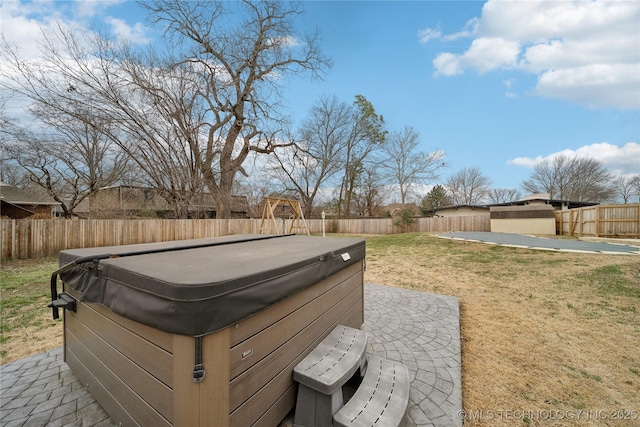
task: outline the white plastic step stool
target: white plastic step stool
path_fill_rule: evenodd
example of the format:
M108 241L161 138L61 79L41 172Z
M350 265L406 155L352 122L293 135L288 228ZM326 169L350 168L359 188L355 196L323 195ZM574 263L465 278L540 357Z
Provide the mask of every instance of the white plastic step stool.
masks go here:
M360 370L360 375L364 375L366 369L367 359L366 355L367 337L366 332L345 326L339 325L310 353L294 368L293 377L299 384L294 423L294 427L331 427L333 415L343 406L342 386L353 376L356 371Z

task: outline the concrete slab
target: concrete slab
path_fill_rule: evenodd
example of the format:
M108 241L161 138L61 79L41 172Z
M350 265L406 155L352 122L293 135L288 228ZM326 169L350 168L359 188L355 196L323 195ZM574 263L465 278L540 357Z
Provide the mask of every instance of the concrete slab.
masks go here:
M514 247L531 249L587 253L640 255L640 247L631 245L612 243L607 243L600 241L589 241L548 238L511 233L481 232L449 232L436 235L437 237L486 243Z
M459 311L458 299L452 297L442 296L387 286L365 284L365 323L363 327L369 334L368 354L400 362L407 366L411 381L409 404L402 426L447 427L462 427L462 421L457 413L462 410ZM0 426L64 426L115 427L116 425L92 397L86 387L80 383L63 361L62 347L43 353L37 354L0 366ZM292 423L292 419L287 419L281 425L289 427Z

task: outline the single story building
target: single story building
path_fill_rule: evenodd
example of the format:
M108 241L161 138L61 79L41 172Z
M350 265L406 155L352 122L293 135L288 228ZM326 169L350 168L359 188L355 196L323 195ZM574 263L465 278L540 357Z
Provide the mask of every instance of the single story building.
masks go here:
M112 186L100 188L96 194L91 198L90 209L92 217L158 217L162 218L171 216L173 211L172 207L157 189L147 187L129 186ZM204 192L193 195L188 205L188 216L192 218L215 218L217 211L213 194ZM234 195L231 218L248 218L248 203L246 197Z
M21 219L30 217L35 215L39 215L53 217L54 209L61 205L50 197L43 197L27 190L20 189L0 181L0 199L1 203L0 210L0 215L4 217L8 217L12 219Z
M546 235L556 235L555 211L598 205L598 203L551 199L549 194L529 194L522 200L501 204L491 205L490 209L491 227L491 232L519 233L523 234Z
M505 203L485 205L460 205L441 207L431 211L434 217L481 216L489 217L491 222L491 232L498 232L546 235L556 234L555 211L598 205L598 203L551 199L549 194L532 194L526 196L522 199Z
M431 212L434 217L449 217L472 216L489 216L489 206L483 205L456 205L452 206L447 206L434 209Z

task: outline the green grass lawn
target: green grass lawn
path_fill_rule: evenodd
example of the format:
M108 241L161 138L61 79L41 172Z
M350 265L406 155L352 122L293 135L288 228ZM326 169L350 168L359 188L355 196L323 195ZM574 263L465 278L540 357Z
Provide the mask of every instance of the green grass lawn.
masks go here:
M0 353L3 362L27 355L32 349L36 350L42 348L43 341L37 338L35 343L33 338L44 336L48 330L55 339L53 344L61 345L60 336L60 323L52 320L50 311L47 307L51 299L50 292L50 274L57 269L58 264L56 258L42 258L31 260L3 261L0 273Z

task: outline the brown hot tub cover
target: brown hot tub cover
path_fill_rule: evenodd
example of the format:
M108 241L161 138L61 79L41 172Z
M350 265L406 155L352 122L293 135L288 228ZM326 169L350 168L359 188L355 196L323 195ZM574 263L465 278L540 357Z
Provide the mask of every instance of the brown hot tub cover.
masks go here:
M363 239L347 238L326 238L290 235L280 236L238 235L228 237L121 246L66 250L59 253L60 266L75 262L84 261L59 275L66 289L73 288L82 300L102 304L119 315L164 331L181 335L198 336L209 334L241 320L318 282L363 259L365 255L365 243Z

